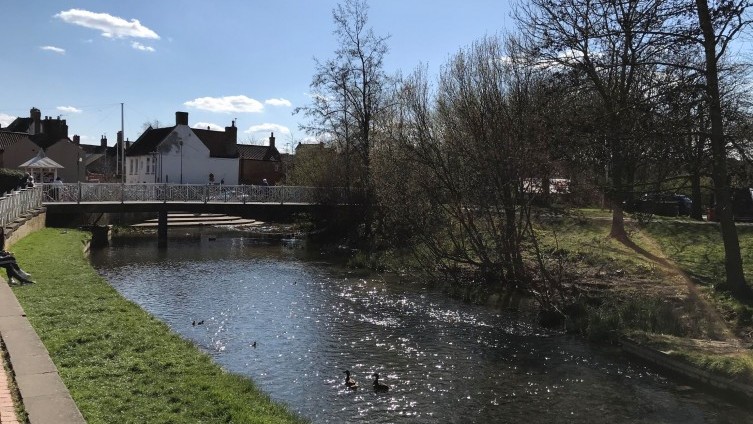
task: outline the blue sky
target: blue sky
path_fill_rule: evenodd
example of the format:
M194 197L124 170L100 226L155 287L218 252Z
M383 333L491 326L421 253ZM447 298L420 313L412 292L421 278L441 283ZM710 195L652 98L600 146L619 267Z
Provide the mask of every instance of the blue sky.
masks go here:
M247 0L207 1L191 0L113 1L5 0L0 18L0 33L4 39L0 72L0 122L4 127L17 116L27 117L32 106L41 109L42 115L66 118L70 135L79 134L85 144L97 144L104 133L112 146L120 126L120 102L124 103L126 137L135 141L145 122L157 120L163 126L174 125L175 111L189 111L189 125L226 127L236 119L239 142L250 143L266 140L272 130L282 151L293 143L310 139L298 126L304 116L291 114L294 108L308 104L315 57L324 60L333 56L336 47L331 12L337 0ZM408 73L423 62L434 75L455 51L482 37L512 30L509 2L497 0L432 0L371 0L369 20L377 35L390 35L385 71Z

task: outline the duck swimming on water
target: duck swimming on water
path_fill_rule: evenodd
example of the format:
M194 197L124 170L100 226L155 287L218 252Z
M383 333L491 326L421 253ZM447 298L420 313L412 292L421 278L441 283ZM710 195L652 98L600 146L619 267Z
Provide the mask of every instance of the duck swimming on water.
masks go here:
M349 389L354 390L358 388L358 384L350 375L350 371L348 370L343 371L346 375L345 382L345 386Z
M374 391L377 392L385 392L389 391L389 386L381 383L379 381L379 375L380 374L376 373L372 375L375 379L373 383Z

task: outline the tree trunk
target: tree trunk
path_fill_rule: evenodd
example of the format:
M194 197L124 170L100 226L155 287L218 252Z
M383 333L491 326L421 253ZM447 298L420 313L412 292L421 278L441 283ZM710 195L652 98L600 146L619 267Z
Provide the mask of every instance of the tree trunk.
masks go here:
M709 102L711 125L712 172L715 195L717 200L716 213L719 219L725 254L726 283L729 289L737 299L748 300L753 299L753 292L745 281L738 237L733 216L730 187L727 178L727 154L724 136L719 87L716 51L716 41L708 6L707 0L696 0L699 23L702 31L706 62L706 89Z

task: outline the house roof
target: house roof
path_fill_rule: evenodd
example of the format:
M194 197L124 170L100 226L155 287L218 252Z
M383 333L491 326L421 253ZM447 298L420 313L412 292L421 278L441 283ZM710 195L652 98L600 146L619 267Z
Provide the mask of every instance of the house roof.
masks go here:
M226 133L223 132L192 128L191 129L204 145L209 149L211 157L228 158L234 158L238 157L238 152L234 143L229 142ZM155 129L150 127L127 149L126 156L137 156L149 154L157 150L157 146L175 129L175 126Z
M204 129L192 128L192 130L207 147L210 151L210 156L214 157L229 158L237 158L239 153L235 142L228 142L228 136L226 132L215 131Z
M1 130L5 132L11 132L26 133L29 138L42 149L46 149L60 141L66 141L70 142L70 139L64 136L60 136L67 134L67 125L65 132L61 134L59 131L51 130L35 134L29 134L30 129L34 121L32 117L18 117L6 127ZM64 125L66 121L62 121ZM48 122L46 119L44 122Z
M239 156L240 154L241 159L259 160L272 161L281 161L280 155L276 148L271 146L249 145L240 144L237 145Z
M13 145L25 139L29 139L28 134L21 132L11 132L2 130L4 131L0 131L0 150L4 150Z
M12 132L20 132L27 133L31 125L32 121L31 117L22 118L18 117L6 127L2 130Z
M157 146L174 130L175 126L155 129L150 126L143 134L126 150L126 156L134 156L147 155L157 150Z
M59 142L67 142L71 143L71 140L67 138L60 138L48 135L49 134L35 134L29 136L31 140L41 148L46 149Z
M110 148L109 146L94 145L84 144L79 144L80 148L87 154L89 155L96 154L103 154L107 153Z
M43 150L40 150L36 156L20 165L19 164L19 168L43 168L47 169L56 168L64 168L64 167L50 158L46 156Z

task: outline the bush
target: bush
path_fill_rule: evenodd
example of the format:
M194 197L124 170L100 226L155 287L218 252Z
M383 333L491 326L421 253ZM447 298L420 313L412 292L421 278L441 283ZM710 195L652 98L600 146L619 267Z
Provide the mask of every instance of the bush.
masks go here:
M25 172L19 170L3 168L0 168L0 195L17 189L21 187L25 182Z
M687 331L678 312L672 303L656 298L630 298L622 299L609 297L596 304L582 301L568 308L568 317L567 328L571 331L576 331L585 334L590 340L614 341L624 332L630 330L637 330L646 332L679 336L685 335Z

